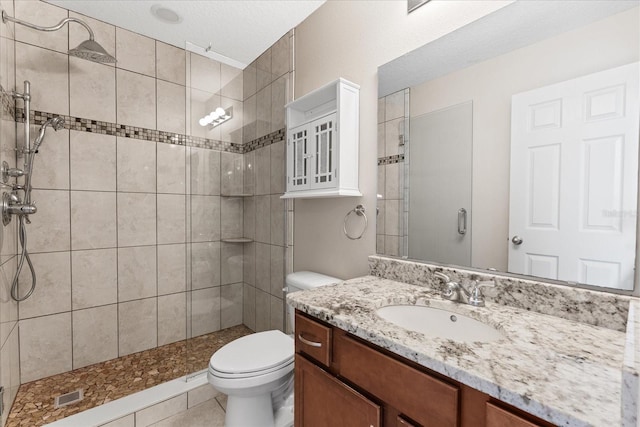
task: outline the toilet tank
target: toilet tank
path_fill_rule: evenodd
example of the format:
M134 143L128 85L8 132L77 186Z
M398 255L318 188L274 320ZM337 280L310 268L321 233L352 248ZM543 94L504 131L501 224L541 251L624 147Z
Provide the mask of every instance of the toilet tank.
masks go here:
M313 289L319 287L331 284L342 283L341 279L310 271L300 271L298 272L291 273L286 276L286 285L287 293L297 292L297 291ZM295 310L287 304L287 319L288 317L287 333L293 333L294 317Z

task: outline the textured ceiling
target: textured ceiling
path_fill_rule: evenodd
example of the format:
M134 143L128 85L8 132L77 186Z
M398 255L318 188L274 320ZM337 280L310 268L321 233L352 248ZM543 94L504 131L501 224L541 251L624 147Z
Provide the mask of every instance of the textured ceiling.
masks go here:
M48 0L48 2L158 40L180 47L185 48L187 42L204 48L212 43L212 51L243 64L249 64L287 32L296 26L320 6L326 0L216 0L200 1L182 0L178 1L116 0ZM159 5L173 10L182 17L182 21L176 24L164 23L150 13L153 5Z
M379 85L379 96L384 96L402 89L414 86L494 57L576 28L639 5L638 0L620 1L607 0L573 1L516 1L499 10L379 67L378 71Z

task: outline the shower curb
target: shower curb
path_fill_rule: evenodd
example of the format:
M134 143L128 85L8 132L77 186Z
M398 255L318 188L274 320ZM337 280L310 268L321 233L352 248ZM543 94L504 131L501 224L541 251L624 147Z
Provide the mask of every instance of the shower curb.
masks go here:
M98 427L131 415L150 407L180 396L185 395L197 388L208 384L205 370L195 375L184 376L133 394L81 412L45 425L47 427ZM171 416L176 414L167 414Z

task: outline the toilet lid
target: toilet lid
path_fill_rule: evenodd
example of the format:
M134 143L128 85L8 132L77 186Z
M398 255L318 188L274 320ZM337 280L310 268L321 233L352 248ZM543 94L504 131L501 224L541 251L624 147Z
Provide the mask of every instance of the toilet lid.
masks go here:
M210 360L210 367L221 373L238 374L260 372L288 363L294 357L294 342L292 338L278 330L273 330L253 334L242 337L233 341L214 353Z

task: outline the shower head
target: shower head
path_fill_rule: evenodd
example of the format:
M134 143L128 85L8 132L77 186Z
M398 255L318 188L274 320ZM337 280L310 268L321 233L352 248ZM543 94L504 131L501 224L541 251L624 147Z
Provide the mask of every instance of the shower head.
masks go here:
M68 51L69 54L73 56L99 63L113 63L117 62L115 58L106 52L104 48L94 40L94 33L87 23L79 19L71 17L65 18L55 25L49 27L45 27L37 25L11 17L3 10L1 15L3 23L9 21L40 31L44 31L48 32L60 30L62 27L70 22L75 22L85 27L89 34L89 39L83 42L77 47Z
M115 63L116 59L105 51L106 50L98 43L94 40L91 39L84 41L77 47L73 49L70 49L68 53L73 56L99 63Z
M60 116L56 116L49 119L43 123L41 127L38 135L34 142L33 152L37 152L44 138L47 126L52 126L55 131L61 130L64 126L64 119Z
M63 128L65 123L64 118L60 116L56 116L52 118L47 120L43 125L44 126L50 125L55 129L53 130L57 131Z

